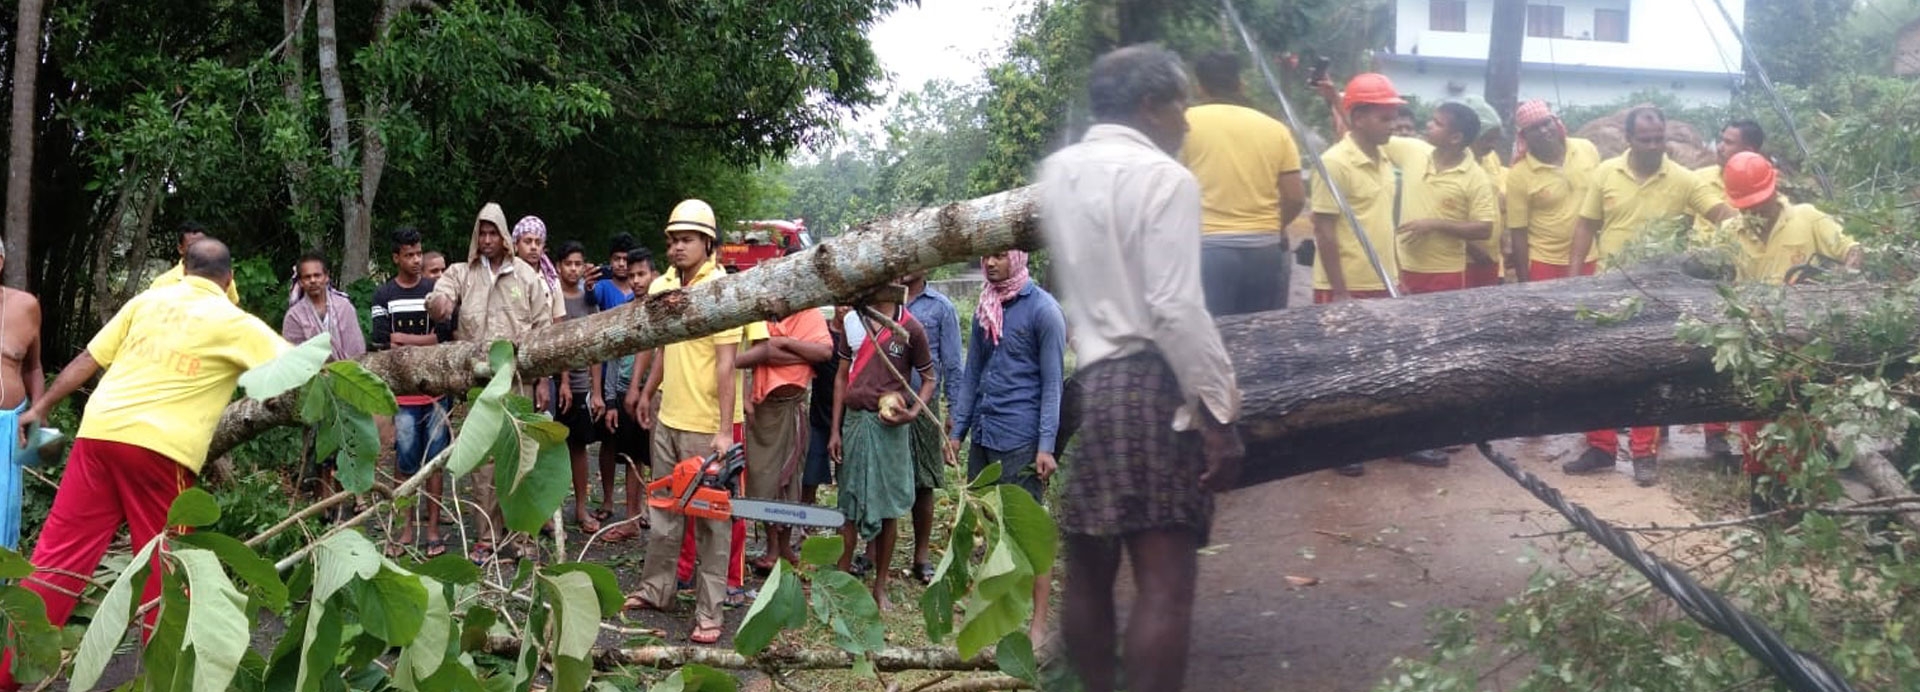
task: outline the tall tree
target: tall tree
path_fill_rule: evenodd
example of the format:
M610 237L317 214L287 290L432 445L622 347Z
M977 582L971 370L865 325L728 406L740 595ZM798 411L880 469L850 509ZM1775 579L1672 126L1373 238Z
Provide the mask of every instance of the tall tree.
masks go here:
M25 287L31 266L32 183L39 97L36 86L41 58L41 33L44 5L42 0L18 0L16 30L13 39L14 50L10 120L9 165L4 236L9 258L4 274L4 284L18 288Z

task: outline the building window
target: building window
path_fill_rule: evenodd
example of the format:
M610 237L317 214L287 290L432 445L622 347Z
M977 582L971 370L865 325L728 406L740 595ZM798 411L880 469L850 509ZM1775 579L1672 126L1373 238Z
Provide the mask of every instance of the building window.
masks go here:
M1599 41L1628 42L1628 14L1626 10L1614 9L1595 9L1593 39Z
M1466 31L1466 0L1431 0L1430 9L1429 29L1433 31L1462 32Z
M1528 4L1527 9L1527 36L1543 38L1564 38L1564 7L1555 5L1538 5Z

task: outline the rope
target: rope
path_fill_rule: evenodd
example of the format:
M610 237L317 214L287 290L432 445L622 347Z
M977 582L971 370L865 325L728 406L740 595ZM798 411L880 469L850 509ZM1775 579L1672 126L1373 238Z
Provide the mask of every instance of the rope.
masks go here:
M1597 517L1584 507L1567 501L1557 489L1519 467L1512 459L1496 451L1485 441L1475 445L1483 456L1545 504L1562 514L1570 523L1647 578L1652 586L1675 601L1692 619L1733 640L1795 692L1853 692L1853 688L1825 662L1813 655L1789 647L1777 632L1758 619L1736 607L1719 594L1703 586L1685 572L1641 550L1630 536Z

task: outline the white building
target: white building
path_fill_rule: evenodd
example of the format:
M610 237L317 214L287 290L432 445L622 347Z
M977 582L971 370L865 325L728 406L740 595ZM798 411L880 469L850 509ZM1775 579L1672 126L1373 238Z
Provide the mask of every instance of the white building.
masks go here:
M1593 105L1611 103L1641 91L1664 90L1686 103L1724 105L1743 79L1741 46L1712 0L1540 0L1527 4L1527 36L1523 42L1520 100L1539 98L1560 105ZM1401 92L1429 102L1460 94L1483 95L1494 0L1395 0L1396 32L1391 54L1376 54L1377 68L1389 76ZM1736 22L1744 22L1744 0L1721 0Z

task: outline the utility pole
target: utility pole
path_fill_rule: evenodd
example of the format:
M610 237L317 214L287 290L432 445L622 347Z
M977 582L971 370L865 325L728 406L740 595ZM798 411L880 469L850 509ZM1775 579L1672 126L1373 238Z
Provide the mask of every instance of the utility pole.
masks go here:
M1517 105L1522 51L1526 28L1526 0L1495 0L1490 31L1490 44L1485 77L1485 99L1506 123L1511 123L1513 113ZM1517 136L1517 131L1507 133Z

